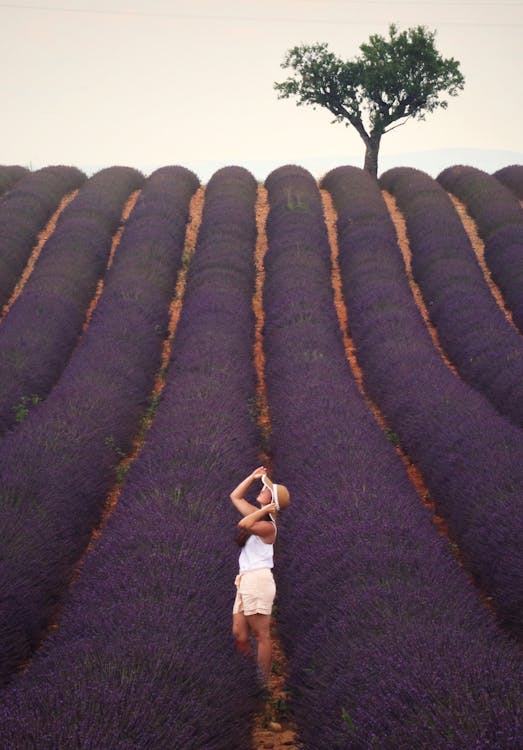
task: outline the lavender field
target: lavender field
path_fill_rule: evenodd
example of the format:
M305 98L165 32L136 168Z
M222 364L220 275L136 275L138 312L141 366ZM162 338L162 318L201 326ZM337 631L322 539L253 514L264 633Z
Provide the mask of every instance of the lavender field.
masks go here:
M435 179L413 168L391 169L376 180L358 168L341 165L318 180L299 165L275 169L261 185L242 166L219 169L205 186L183 166L166 166L146 176L128 167L111 167L89 177L72 166L36 170L0 165L0 738L1 750L243 750L266 747L322 750L518 750L523 740L523 166L508 166L491 175L468 166L450 166ZM281 519L276 550L277 598L273 619L285 659L283 720L293 739L264 745L255 729L265 703L253 663L234 652L231 618L238 550L233 540L237 520L228 496L233 487L262 460L291 491L293 502Z

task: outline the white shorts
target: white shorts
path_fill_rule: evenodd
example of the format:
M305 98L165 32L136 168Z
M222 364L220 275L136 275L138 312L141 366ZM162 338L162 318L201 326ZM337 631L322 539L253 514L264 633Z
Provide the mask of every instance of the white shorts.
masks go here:
M233 614L242 613L247 616L255 614L271 614L276 591L275 581L272 573L272 569L268 568L260 568L243 573L238 575L235 580L237 591L233 609Z

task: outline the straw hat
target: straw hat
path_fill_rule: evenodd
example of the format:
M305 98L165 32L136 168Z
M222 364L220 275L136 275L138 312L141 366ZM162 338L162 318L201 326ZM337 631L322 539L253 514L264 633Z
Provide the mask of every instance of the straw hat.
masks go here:
M290 505L290 494L288 490L284 485L273 483L267 475L263 475L261 478L263 485L270 490L274 504L275 503L278 510L282 510L286 508Z

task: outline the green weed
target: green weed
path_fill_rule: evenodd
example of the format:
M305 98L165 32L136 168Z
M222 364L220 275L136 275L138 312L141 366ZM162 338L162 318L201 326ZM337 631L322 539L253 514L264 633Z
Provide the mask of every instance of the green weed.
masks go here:
M121 484L124 480L130 468L130 464L121 464L117 467L116 472L116 480L118 484Z
M126 458L126 454L118 445L117 447L115 439L112 435L105 438L104 444L108 447L111 448L116 456L120 459Z
M17 423L21 423L28 415L31 407L37 404L42 401L42 397L41 397L36 394L31 395L22 397L21 401L13 408L15 412L15 419Z
M399 438L396 432L389 428L385 428L385 434L390 443L396 447L400 446L399 445Z
M287 199L287 210L295 212L306 212L308 209L308 205L303 199L301 195L293 193L290 189L286 191Z
M353 735L355 733L355 729L353 721L351 717L346 708L342 706L341 713L343 721L347 727L349 733Z

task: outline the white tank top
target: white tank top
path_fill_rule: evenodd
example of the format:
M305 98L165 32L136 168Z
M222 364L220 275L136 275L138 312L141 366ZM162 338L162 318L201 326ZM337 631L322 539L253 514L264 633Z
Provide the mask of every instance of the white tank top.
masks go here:
M273 544L266 543L257 535L251 534L248 538L239 555L239 569L241 573L260 568L273 568Z

